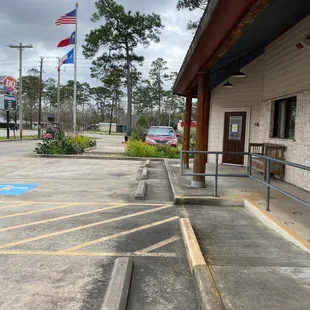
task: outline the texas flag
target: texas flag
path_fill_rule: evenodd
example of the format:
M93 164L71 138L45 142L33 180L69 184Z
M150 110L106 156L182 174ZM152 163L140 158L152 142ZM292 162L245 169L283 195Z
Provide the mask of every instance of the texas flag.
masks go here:
M74 64L74 48L68 52L65 56L60 59L60 63L58 67L58 71L60 71L60 67L64 64Z
M75 31L70 35L72 36L68 37L65 39L59 42L57 46L58 48L61 47L65 47L72 44L75 44Z

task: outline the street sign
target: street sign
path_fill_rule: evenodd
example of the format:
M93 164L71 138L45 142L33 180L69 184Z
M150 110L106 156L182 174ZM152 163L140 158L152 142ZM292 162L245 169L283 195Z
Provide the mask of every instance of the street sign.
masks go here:
M18 85L18 82L14 77L10 76L1 76L0 79L1 88L6 92L10 92L11 93L15 91Z
M39 185L35 184L0 184L0 196L19 196L37 187Z
M4 110L9 111L15 111L16 109L16 98L15 96L5 95L4 96Z
M16 109L16 97L11 95L0 95L0 110L11 111L15 111Z

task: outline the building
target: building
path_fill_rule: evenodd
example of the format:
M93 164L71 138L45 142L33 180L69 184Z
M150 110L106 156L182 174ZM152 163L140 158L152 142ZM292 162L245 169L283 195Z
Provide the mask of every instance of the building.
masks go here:
M99 123L99 130L103 132L108 132L110 128L110 123ZM111 126L111 132L116 132L116 127L117 127L116 123L112 123Z
M192 98L198 98L197 111L197 150L222 151L236 151L245 152L249 151L249 143L271 143L285 146L285 160L304 165L310 166L310 0L289 0L210 0L196 34L188 51L174 87L175 93L186 97L186 122L190 123ZM293 167L285 167L285 181L310 191L310 173ZM221 163L247 165L247 157L222 155ZM205 158L201 155L196 157L194 170L201 173L205 171ZM204 187L204 176L196 176L191 184L196 187ZM188 150L189 144L188 139L189 126L185 126L183 148ZM214 161L213 157L209 155L208 162ZM184 163L188 166L188 156Z

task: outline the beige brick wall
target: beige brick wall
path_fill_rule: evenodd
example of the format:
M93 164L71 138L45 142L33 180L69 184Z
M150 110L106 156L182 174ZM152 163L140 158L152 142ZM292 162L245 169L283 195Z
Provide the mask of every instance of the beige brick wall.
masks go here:
M307 47L300 50L296 48L295 44L300 40L303 40L310 35L310 16L308 16L299 23L290 29L276 40L266 47L265 52L265 62L264 85L263 100L274 99L283 96L287 96L291 94L305 91L310 89L310 46Z
M231 89L225 89L220 85L212 91L211 96L209 138L209 151L222 151L223 145L224 109L228 108L232 108L243 111L243 108L250 109L250 115L246 115L249 120L250 118L250 125L248 129L250 141L257 142L259 131L259 127L255 127L254 124L260 122L260 114L262 98L262 86L263 80L264 60L263 56L257 59L244 68L243 71L247 75L245 79L231 79L231 83L235 86ZM210 162L214 162L214 157L210 156ZM244 150L248 151L248 145L246 145Z
M249 142L266 142L286 145L285 159L300 164L310 166L310 46L298 51L295 44L298 40L306 38L310 33L310 15L276 40L266 47L264 54L243 69L247 75L244 80L230 80L234 85L234 89L225 89L219 86L212 91L211 98L209 140L209 151L221 151L223 144L223 108L250 108L250 114L251 120L249 128ZM278 99L297 95L296 125L295 130L295 140L279 139L272 138L274 101ZM310 191L310 172L306 172L299 169L287 167L285 173L285 180L306 190ZM259 127L254 126L255 122L259 122Z
M307 91L297 94L295 137L295 141L286 139L279 139L269 138L272 136L273 112L273 108L274 104L271 100L263 102L261 112L260 123L259 138L260 142L265 142L285 145L287 148L285 154L285 160L297 163L303 165L310 166L310 91ZM285 180L290 183L300 187L306 190L310 191L310 172L305 171L287 166L285 170Z

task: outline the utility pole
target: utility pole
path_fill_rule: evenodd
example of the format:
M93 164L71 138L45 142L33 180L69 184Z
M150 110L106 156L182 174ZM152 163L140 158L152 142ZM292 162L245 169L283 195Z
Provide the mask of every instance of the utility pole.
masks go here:
M28 48L32 48L34 47L30 44L31 45L24 45L21 43L18 45L11 45L13 44L7 45L11 48L14 48L19 50L19 101L19 125L20 137L22 140L22 134L23 116L23 112L22 93L22 53L24 49Z
M44 57L41 57L40 66L40 75L39 92L39 107L38 124L38 139L42 138L41 137L41 118L42 100L42 85L43 67L43 63Z

